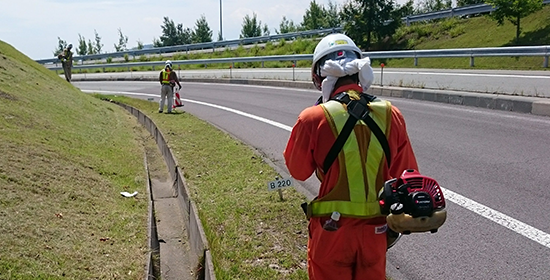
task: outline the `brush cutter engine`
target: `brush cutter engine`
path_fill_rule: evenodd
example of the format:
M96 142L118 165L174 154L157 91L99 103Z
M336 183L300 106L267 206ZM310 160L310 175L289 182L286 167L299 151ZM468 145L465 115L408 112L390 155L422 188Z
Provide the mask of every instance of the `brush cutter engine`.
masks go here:
M398 233L407 234L415 232L428 232L435 233L442 226L446 219L445 200L441 189L438 183L433 179L429 177L421 175L418 171L410 169L404 171L401 177L392 179L385 182L383 189L379 192L379 202L382 214L387 215L387 222L390 229Z

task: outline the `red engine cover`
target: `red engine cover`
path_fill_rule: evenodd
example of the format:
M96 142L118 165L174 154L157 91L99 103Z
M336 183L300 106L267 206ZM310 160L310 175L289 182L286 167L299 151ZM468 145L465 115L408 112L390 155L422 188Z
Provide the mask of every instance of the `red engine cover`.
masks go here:
M404 184L408 184L407 189L409 193L423 191L427 193L431 196L434 207L434 211L435 210L445 209L445 200L441 188L437 182L437 181L432 178L422 175L418 171L411 169L404 171L402 175L398 178L394 185L395 188Z

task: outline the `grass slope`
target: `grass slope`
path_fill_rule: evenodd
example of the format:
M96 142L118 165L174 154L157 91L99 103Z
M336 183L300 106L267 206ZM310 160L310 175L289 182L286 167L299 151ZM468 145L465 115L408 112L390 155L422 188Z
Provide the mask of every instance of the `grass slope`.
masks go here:
M465 19L454 18L428 23L418 23L407 27L403 27L394 35L394 39L401 42L403 48L420 50L425 49L477 48L484 47L502 47L517 46L550 45L550 5L546 5L543 9L523 19L521 23L522 33L518 43L515 43L515 26L507 20L501 27L487 16L482 16ZM488 69L508 69L543 70L543 57L481 57L475 59L475 68ZM420 58L418 66L424 68L456 68L469 69L469 57L463 58ZM389 59L384 62L390 67L410 67L414 66L413 59Z
M145 177L143 163L143 147L136 131L141 128L134 118L115 105L104 102L83 93L5 43L0 41L0 237L0 279L143 279L146 248L146 222L147 200L145 194ZM124 199L119 191L139 191L138 199Z

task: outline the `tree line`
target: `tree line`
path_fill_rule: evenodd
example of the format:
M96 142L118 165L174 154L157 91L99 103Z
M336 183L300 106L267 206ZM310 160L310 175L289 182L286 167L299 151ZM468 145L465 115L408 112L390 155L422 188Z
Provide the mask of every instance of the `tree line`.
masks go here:
M345 33L356 42L358 46L364 50L371 50L374 43L384 42L386 47L392 44L389 39L402 24L402 18L409 15L419 14L442 10L451 8L452 0L421 0L416 4L411 0L402 5L397 4L394 0L350 0L339 6L330 0L326 7L312 0L303 17L301 22L297 23L283 16L275 33L279 34L310 30L343 27ZM153 38L153 46L157 47L212 42L213 33L204 14L198 18L193 29L186 27L181 23L176 23L168 17L164 17L161 27L162 34L157 38ZM489 15L501 26L507 19L516 26L516 40L520 37L522 18L542 8L542 0L520 0L516 1L502 0L457 0L457 7L487 3L497 8ZM271 35L267 24L262 24L255 13L244 17L241 26L240 38L245 38ZM80 55L99 54L104 50L100 35L94 30L94 40L87 40L79 34L79 39L76 48L76 54ZM113 46L116 52L127 50L128 37L118 28L119 42ZM58 45L53 55L58 55L68 44L58 36ZM136 49L143 49L143 43L138 39ZM224 40L219 32L217 38L218 42Z

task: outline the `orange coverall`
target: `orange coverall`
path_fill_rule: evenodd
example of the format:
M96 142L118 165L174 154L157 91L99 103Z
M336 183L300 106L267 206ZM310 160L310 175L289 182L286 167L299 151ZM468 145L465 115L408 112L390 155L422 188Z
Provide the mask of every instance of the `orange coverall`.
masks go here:
M327 279L357 280L362 279L385 279L386 251L386 225L385 216L366 219L341 217L338 223L340 229L331 232L324 230L322 226L329 217L312 217L309 222L308 257L308 271L310 279L318 280ZM284 155L287 167L293 178L304 181L310 177L315 170L321 171L325 158L336 139L329 125L321 106L311 106L302 111L291 133ZM407 133L404 119L401 113L396 107L392 106L391 128L387 136L391 155L391 165L389 169L385 163L383 173L386 180L399 177L405 169L418 169L416 159ZM338 180L340 166L337 158L327 173L323 177L318 195L319 199L329 193ZM337 88L332 94L352 90L362 92L362 88L355 83ZM354 172L354 166L346 166L347 172ZM355 172L361 172L359 167Z

